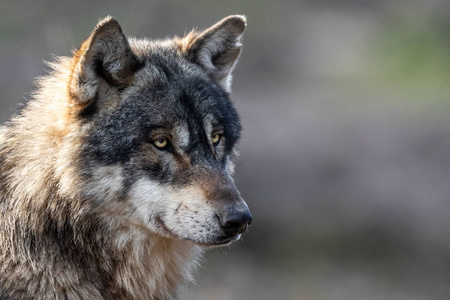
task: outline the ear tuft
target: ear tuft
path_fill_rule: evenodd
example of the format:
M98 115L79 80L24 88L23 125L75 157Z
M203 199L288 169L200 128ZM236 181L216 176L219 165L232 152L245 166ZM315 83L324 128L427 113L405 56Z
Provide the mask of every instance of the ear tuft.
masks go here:
M234 68L241 51L242 43L242 36L246 26L246 20L245 16L233 15L222 20L213 26L201 33L193 32L184 37L180 44L180 50L192 61L200 65L211 78L218 84L223 87L225 91L230 92L231 90L232 71Z
M82 45L74 56L73 70L69 90L70 94L82 104L88 103L95 98L98 90L98 85L102 80L108 84L119 88L127 86L129 84L133 74L138 69L140 64L131 49L127 39L123 33L119 23L113 18L109 16L99 21L99 22L88 39Z

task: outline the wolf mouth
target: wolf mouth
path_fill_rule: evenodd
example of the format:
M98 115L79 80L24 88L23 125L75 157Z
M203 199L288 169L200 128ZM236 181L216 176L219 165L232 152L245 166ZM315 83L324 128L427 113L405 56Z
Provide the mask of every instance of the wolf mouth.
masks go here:
M210 243L194 242L198 245L206 247L212 247L216 246L220 247L221 246L225 246L229 245L234 242L240 239L242 235L243 234L238 234L232 237L216 242Z
M184 238L175 233L169 229L159 215L155 219L158 227L162 232L164 236L165 235L172 238L191 241L198 245L203 246L225 246L237 241L241 238L242 234L242 232L238 232L235 234L231 236L230 235L220 236L220 240L211 242L200 242L190 238Z

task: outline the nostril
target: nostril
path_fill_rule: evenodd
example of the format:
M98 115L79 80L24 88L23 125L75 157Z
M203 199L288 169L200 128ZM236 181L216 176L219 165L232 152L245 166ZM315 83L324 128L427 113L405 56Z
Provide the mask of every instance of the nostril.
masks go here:
M247 227L251 222L252 221L252 217L251 213L247 210L245 211L233 211L225 213L222 217L219 217L220 221L222 227L226 229L238 231L243 228Z

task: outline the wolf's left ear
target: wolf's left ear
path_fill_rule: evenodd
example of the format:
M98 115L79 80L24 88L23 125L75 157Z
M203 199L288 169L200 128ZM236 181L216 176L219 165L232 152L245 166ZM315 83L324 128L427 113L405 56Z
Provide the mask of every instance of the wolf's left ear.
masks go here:
M119 88L123 88L130 84L133 75L140 65L138 60L132 51L126 38L118 22L113 17L106 17L98 23L91 35L74 55L73 69L70 81L69 88L71 96L77 99L82 104L89 104L96 96L100 82L103 81L109 85Z
M228 92L232 91L231 90L232 71L235 65L241 50L242 44L241 45L242 36L246 26L246 20L245 16L234 15L226 18L216 24L210 28L201 33L192 32L185 37L181 42L180 47L190 60L200 65L211 78Z

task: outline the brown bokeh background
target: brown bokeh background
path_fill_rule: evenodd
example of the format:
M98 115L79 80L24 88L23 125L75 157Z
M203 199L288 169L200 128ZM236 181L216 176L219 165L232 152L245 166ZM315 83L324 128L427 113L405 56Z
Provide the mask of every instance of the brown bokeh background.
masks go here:
M450 2L442 0L417 1L388 0L370 1L355 0L207 1L53 1L10 1L0 0L0 122L4 123L33 89L33 78L46 74L44 61L52 60L52 55L67 55L88 36L99 18L110 15L118 19L128 36L159 38L181 34L195 27L206 28L229 14L246 14L248 21L243 53L234 74L233 98L242 118L244 130L237 172L237 184L252 210L255 219L249 232L241 241L227 249L217 249L208 253L198 273L197 285L190 288L185 299L428 299L448 299L450 292L450 108Z

